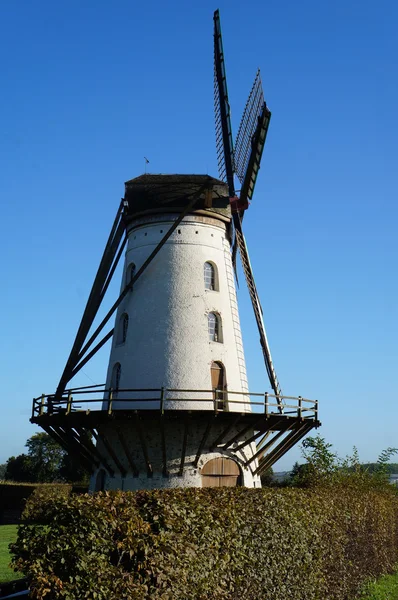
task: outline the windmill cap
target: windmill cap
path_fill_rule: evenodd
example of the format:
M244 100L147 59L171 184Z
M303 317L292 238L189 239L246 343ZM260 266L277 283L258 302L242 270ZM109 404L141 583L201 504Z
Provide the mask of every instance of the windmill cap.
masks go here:
M145 212L181 211L190 203L195 194L199 194L197 203L193 211L202 210L217 214L229 220L231 215L227 183L206 175L184 174L144 174L125 182L125 199L128 203L127 217L133 218Z

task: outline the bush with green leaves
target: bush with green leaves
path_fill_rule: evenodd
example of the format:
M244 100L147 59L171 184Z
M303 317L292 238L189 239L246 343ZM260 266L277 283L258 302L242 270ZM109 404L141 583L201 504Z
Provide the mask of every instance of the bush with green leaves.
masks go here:
M346 600L354 595L364 580L392 570L398 559L398 498L392 491L336 486L316 489L253 489L237 488L183 489L130 492L101 492L96 494L60 496L38 502L32 501L26 512L27 522L20 527L17 542L12 546L14 566L29 577L32 598L62 599L133 600L259 600Z

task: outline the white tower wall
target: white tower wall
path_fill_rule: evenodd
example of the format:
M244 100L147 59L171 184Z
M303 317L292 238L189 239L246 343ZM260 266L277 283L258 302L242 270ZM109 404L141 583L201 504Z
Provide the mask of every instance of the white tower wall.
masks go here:
M186 216L169 239L139 278L118 309L107 377L107 387L113 387L112 374L116 362L121 365L119 387L127 389L160 388L195 390L211 390L211 365L213 361L224 364L228 391L248 392L247 380L230 249L225 220L215 216L195 215ZM122 285L124 289L132 263L139 269L177 218L175 213L142 217L133 221L129 230ZM186 393L167 393L166 408L201 410L213 408L212 394L192 393L189 400ZM117 399L136 397L154 397L154 394L119 392L113 403L113 408L154 408L159 403L118 403ZM218 313L221 325L221 341L209 341L208 312ZM248 396L231 394L228 397L228 411L249 410ZM216 267L216 290L204 289L204 262L210 262ZM121 322L124 314L128 315L128 328L125 342L121 342ZM181 398L180 402L169 402L167 398ZM210 402L198 402L199 397Z

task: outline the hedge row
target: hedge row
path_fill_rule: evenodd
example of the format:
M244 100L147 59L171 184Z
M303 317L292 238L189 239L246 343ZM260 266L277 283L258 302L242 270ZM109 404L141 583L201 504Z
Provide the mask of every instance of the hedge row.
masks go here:
M17 543L11 548L15 554L14 565L29 577L33 598L61 599L134 600L154 599L169 600L287 600L346 600L353 597L364 580L393 570L398 558L398 504L396 496L388 492L337 487L322 490L222 488L103 493L81 496L57 497L40 502L28 501L27 512L30 522L20 527Z

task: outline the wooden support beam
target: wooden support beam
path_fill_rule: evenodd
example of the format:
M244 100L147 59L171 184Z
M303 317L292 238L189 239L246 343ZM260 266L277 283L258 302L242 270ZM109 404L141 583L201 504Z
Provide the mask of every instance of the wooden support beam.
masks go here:
M79 442L80 446L87 454L93 458L97 467L103 462L103 458L98 451L88 436L88 432L84 428L80 428L75 425L73 428L76 434L76 438Z
M114 260L112 267L110 271L102 289L101 292L99 299L100 303L101 303L109 286L111 280L113 276L118 264L127 242L127 234L126 234L121 244L117 255L115 259Z
M310 429L312 429L312 424L305 423L300 425L298 429L291 431L291 432L260 464L256 470L255 469L254 475L261 474L269 468L294 445L307 434Z
M217 445L218 446L224 438L238 423L241 419L243 415L242 414L238 414L236 418L229 423L228 425L216 439L210 444L209 449L211 453Z
M138 469L132 457L125 438L120 427L117 427L116 430L117 435L120 442L122 446L128 462L133 474L136 478L139 474L139 473Z
M258 458L261 458L267 450L269 450L280 437L285 434L288 430L294 426L293 422L289 424L282 430L280 430L265 444L249 459L245 462L245 466L247 466L251 463ZM273 432L268 432L271 433Z
M90 442L92 444L93 450L98 457L101 463L108 472L111 477L114 477L115 473L115 472L103 456L98 450L96 446ZM98 435L93 428L88 429L92 435L97 442L98 444L99 439Z
M179 471L178 475L181 476L183 475L185 460L187 444L189 428L190 420L188 414L185 419L184 432L182 449L181 454L181 458Z
M206 427L200 443L199 446L198 451L194 460L193 467L197 468L199 460L203 451L203 449L210 433L211 428L215 418L214 414L209 420Z
M144 432L142 426L142 422L138 414L136 414L135 423L136 427L139 437L144 457L147 469L147 476L150 477L153 475L153 469L149 459L148 450Z
M229 445L230 446L236 441L242 438L246 433L252 429L254 430L259 423L263 423L264 419L264 416L261 416L260 419L256 420L255 422L248 425L242 430L228 440L228 442L224 444L223 449L224 450L228 449Z
M123 479L126 476L127 472L117 456L116 453L107 439L105 434L104 434L99 431L98 432L98 436L104 445L108 453L112 459L114 463L119 470L120 473Z
M89 450L82 442L82 439L79 433L78 433L71 427L67 427L64 425L59 425L57 430L64 432L64 433L75 447L80 456L85 457L92 462L98 467L100 464L95 457L94 453Z
M110 309L92 335L81 350L79 354L78 359L80 360L85 353L99 334L123 300L133 287L136 281L145 270L184 218L193 208L197 202L199 197L205 190L209 188L209 183L205 183L196 193L194 193L189 203L180 214L152 252L129 282L117 300Z
M169 473L167 467L167 459L166 446L165 429L164 416L162 412L161 411L160 424L161 441L162 455L162 473L164 477L168 477Z
M286 419L287 418L283 417L271 425L270 426L270 430L266 432L262 439L261 439L257 445L257 449L259 450L260 449L262 445L268 437L271 431L276 431L281 424L286 424ZM285 430L285 426L283 429Z
M70 441L66 436L63 430L59 427L53 426L52 430L55 435L54 437L66 450L69 453L82 463L87 470L91 473L97 465L97 464L94 458L86 453L82 452L80 446ZM51 436L50 428L45 429Z
M264 425L266 426L261 427L261 429L236 447L233 452L237 452L239 451L249 444L256 440L257 438L263 434L267 427L269 427L269 424Z
M71 374L71 378L73 378L85 365L102 347L113 335L114 331L113 327L92 350L87 354L85 358L80 361L74 368Z
M125 230L125 225L122 219L124 208L123 198L120 204L96 275L94 281L72 348L64 370L57 388L56 397L61 397L69 380L71 379L71 374L80 358L79 353L96 315L102 300L101 294L107 281L110 270Z

